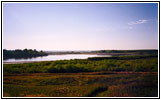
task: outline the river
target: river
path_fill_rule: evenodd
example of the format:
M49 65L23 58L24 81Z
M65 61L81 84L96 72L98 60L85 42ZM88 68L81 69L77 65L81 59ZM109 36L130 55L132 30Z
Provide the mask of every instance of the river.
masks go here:
M30 58L24 59L25 58L21 59L13 59L15 58L3 60L3 63L21 63L24 62L22 63L33 62L46 61L50 61L63 60L78 59L87 59L89 57L109 57L112 55L102 55L88 54L65 54L61 55L51 55L39 57Z

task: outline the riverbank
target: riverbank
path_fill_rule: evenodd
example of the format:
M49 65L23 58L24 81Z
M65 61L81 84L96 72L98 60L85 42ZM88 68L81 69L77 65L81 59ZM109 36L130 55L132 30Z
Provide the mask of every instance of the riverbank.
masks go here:
M133 72L157 72L158 70L158 56L156 55L146 55L142 56L128 56L110 57L95 57L86 59L82 59L64 60L50 61L46 61L30 63L11 64L3 64L3 69L4 73L13 73L17 74L24 73L69 73L88 72L94 72L103 71L107 71L112 72L110 71L119 72L128 72L126 71Z
M103 57L107 57L118 56L135 56L138 54L128 53L82 53L78 54L52 54L47 56L41 57L36 57L28 59L17 59L5 60L4 59L3 64L18 64L31 63L40 62L49 61L64 60L79 59L87 59L93 57L101 57L99 58Z
M45 62L47 61L21 61L17 62L3 62L3 64L20 64L33 63ZM51 61L52 61L52 60L51 59Z

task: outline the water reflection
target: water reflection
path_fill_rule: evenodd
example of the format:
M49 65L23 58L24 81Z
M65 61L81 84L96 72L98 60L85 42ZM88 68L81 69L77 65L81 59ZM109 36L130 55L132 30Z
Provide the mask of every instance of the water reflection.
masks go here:
M97 55L83 54L67 54L63 55L51 55L39 57L26 58L18 59L12 58L14 59L7 59L2 61L5 62L23 62L38 61L48 61L63 60L78 59L87 59L89 57L106 57L104 56L109 57L111 56L109 55Z

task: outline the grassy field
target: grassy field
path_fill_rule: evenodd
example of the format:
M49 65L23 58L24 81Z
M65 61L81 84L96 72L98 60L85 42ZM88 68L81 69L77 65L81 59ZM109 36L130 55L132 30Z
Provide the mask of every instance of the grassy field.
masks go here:
M158 70L158 57L153 55L150 55L146 56L131 56L113 57L97 57L86 59L65 60L55 61L48 61L32 63L20 64L4 64L3 66L3 70L4 74L12 74L31 73L70 73L85 72L89 72L108 71L114 71L118 72L123 71L142 72L157 72Z
M66 60L58 61L42 62L22 64L3 64L3 96L6 97L158 97L158 60L157 56L153 56L149 55L150 56L128 56L113 58L92 58L84 60Z
M114 74L110 73L103 73L95 74L97 73L82 74L78 73L68 74L49 74L45 73L33 74L28 74L14 75L4 76L3 89L3 96L6 97L57 97L92 97L96 96L105 97L115 97L113 96L120 97L153 97L157 96L158 88L157 82L158 78L157 79L158 74L156 73L137 73L139 72L133 73L125 73L127 72L121 73L117 72L117 75L115 72Z

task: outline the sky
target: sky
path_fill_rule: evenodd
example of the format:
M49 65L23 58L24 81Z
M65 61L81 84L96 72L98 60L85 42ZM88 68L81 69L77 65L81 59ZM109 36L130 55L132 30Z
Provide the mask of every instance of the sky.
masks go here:
M27 49L48 50L111 50L144 49L158 49L158 3L3 3L3 49L7 49L11 50L16 49L22 49L29 48Z

